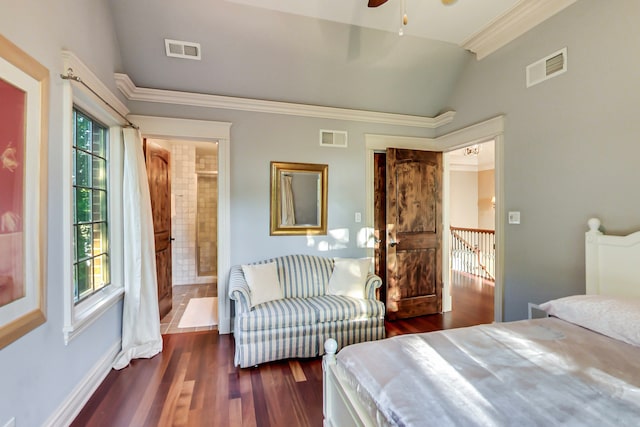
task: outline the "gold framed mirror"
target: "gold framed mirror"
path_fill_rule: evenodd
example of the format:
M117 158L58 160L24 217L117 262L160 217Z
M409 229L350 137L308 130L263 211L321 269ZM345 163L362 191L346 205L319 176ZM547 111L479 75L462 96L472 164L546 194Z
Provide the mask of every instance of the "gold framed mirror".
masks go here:
M270 235L327 235L327 200L328 178L328 165L319 164L276 162L271 162Z

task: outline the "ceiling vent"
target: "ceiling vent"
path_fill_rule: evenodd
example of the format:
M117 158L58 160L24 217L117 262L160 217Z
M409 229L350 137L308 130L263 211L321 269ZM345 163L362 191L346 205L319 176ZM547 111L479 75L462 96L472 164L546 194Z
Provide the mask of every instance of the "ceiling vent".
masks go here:
M166 56L187 59L201 60L201 51L199 43L188 42L175 40L165 39Z
M324 130L320 130L320 145L330 147L338 147L347 148L347 131Z
M567 71L567 48L564 48L526 67L526 84L527 88L559 75Z

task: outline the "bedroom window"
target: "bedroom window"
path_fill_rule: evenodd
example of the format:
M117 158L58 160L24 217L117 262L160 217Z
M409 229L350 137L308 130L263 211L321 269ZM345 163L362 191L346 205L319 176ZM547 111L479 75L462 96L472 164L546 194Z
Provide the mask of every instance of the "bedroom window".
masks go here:
M108 213L108 128L74 107L73 114L73 259L74 304L76 304L97 292L110 284L109 230Z
M59 259L63 273L63 336L65 345L88 329L100 318L115 313L114 307L124 298L124 273L123 269L124 243L122 188L124 171L122 127L127 123L121 116L129 112L120 101L79 58L69 51L63 51L64 70L74 70L74 75L81 77L82 83L68 79L62 79L63 96L62 111L63 148L59 155L62 174L62 185L55 187L52 196L62 198L63 214Z

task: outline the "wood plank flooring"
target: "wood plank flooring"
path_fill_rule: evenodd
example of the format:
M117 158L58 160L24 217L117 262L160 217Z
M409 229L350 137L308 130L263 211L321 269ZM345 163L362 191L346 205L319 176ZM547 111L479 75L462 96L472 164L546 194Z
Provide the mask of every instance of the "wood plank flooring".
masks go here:
M286 360L263 364L256 368L240 369L233 366L233 335L218 335L217 331L164 335L164 351L150 360L134 360L130 366L120 371L111 371L71 426L197 426L254 426L258 427L295 426L322 426L322 375L321 358ZM493 288L492 283L461 275L454 278L452 290L453 312L386 323L388 336L445 329L489 322L493 321Z

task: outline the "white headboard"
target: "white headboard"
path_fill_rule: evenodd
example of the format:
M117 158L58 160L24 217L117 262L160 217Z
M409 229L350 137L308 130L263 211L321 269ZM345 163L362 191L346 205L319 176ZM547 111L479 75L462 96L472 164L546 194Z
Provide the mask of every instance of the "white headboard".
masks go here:
M640 296L640 231L624 236L615 236L605 235L599 231L601 223L598 218L592 218L588 221L589 229L585 237L586 289L586 294L598 294L616 296Z

